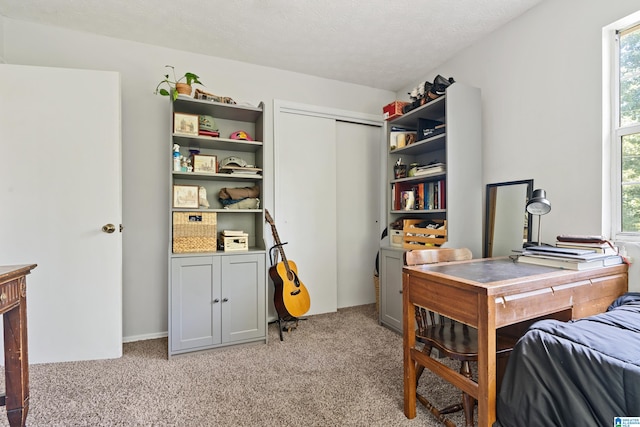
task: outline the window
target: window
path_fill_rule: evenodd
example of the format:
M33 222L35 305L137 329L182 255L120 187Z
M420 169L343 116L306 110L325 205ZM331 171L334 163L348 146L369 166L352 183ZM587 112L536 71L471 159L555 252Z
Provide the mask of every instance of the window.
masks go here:
M612 171L612 218L614 239L633 240L640 239L640 22L636 14L636 21L626 27L616 28L614 34L613 65L612 78L613 82L611 119Z
M620 232L625 233L630 232L635 233L640 231L640 131L638 127L640 123L640 25L620 32L618 38L618 108L619 113L617 118L616 141L620 144L621 180L621 222Z

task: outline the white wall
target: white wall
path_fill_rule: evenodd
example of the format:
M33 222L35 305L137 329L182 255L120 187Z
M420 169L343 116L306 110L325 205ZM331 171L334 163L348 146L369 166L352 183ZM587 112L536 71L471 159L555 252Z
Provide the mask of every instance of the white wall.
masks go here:
M0 63L5 63L4 54L4 30L3 32L4 26L4 21L0 15Z
M381 114L381 108L395 98L392 92L380 90L207 56L83 33L4 18L4 55L7 63L59 67L111 70L121 72L122 92L123 214L125 230L123 236L123 319L125 340L153 338L167 333L167 296L168 194L167 148L169 103L167 98L154 95L153 91L165 72L164 65L171 64L181 73L188 71L198 74L209 92L231 97L238 102L264 102L266 106L265 128L265 142L272 143L272 99L279 99L371 114ZM273 182L267 182L264 196L266 208L272 208ZM70 168L73 163L73 153L70 153ZM64 108L64 99L60 99L60 108ZM92 142L88 134L87 145Z
M542 240L552 244L558 234L610 234L610 230L602 228L602 180L602 27L640 9L638 0L547 0L468 48L440 67L425 74L424 79L431 80L438 73L482 89L484 184L533 178L535 188L545 188L553 210L542 219ZM640 290L640 252L628 245L627 250L639 262L631 268L630 289ZM410 88L398 92L398 97L405 97Z

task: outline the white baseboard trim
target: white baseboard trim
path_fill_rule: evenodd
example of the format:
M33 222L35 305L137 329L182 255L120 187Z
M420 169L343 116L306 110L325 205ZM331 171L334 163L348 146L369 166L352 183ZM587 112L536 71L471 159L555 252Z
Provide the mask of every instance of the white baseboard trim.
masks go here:
M165 338L169 335L168 334L167 332L162 332L160 333L148 334L123 337L123 343L133 342L137 341L155 339L161 338Z

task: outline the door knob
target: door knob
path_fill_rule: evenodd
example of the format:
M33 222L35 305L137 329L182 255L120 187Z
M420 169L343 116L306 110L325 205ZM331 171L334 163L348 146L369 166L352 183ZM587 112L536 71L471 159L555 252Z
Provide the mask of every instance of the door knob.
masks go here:
M116 229L115 225L111 224L106 224L102 227L102 231L106 233L114 233Z

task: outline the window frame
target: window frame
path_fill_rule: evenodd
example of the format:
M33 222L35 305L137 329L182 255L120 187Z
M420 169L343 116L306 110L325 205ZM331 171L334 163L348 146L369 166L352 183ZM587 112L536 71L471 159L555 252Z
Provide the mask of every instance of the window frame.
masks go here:
M603 177L609 180L609 202L602 204L609 207L611 238L616 241L629 242L640 242L640 232L622 232L622 138L627 135L640 133L640 123L632 125L620 126L620 65L619 58L621 33L640 26L640 11L619 20L603 29L603 112L603 144L604 148L603 153L605 160L603 167L607 165L606 158L610 157L610 174L603 173ZM605 196L602 202L608 202ZM607 187L605 182L603 189ZM603 208L603 214L607 213Z

